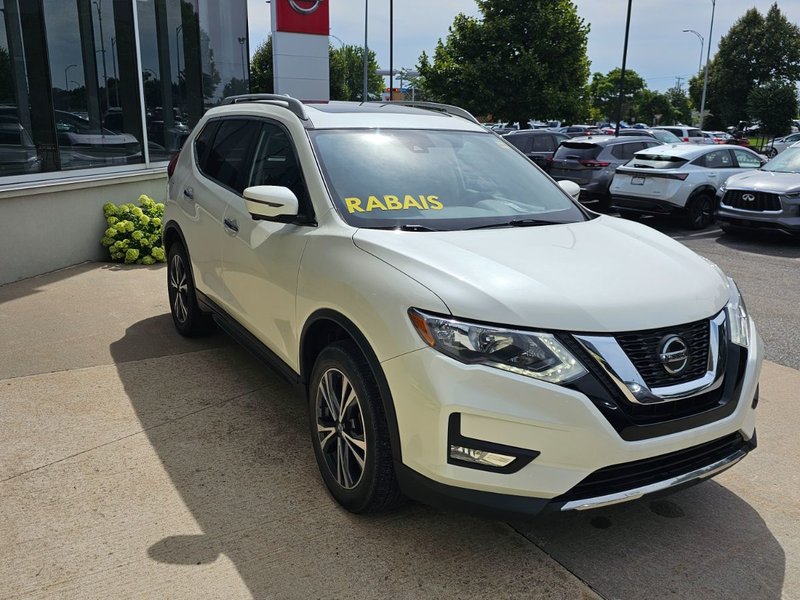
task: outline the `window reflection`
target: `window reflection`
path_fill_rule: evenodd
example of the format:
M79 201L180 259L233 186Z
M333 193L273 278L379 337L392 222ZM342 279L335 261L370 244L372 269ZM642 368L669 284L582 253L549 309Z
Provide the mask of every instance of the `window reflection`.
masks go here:
M0 0L0 177L57 171L144 163L146 138L151 162L166 161L178 150L206 109L218 104L223 97L248 91L246 0L60 0ZM134 28L134 9L139 22L139 57Z

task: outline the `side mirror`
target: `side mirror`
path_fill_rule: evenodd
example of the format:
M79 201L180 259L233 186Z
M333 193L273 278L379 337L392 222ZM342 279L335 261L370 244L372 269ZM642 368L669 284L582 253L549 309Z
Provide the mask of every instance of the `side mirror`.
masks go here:
M281 186L253 186L245 189L243 195L247 209L254 219L271 219L283 216L297 216L299 208L299 202L296 196L289 188Z
M563 180L558 182L558 184L562 189L564 191L571 196L574 200L578 201L580 195L581 189L579 185L572 181L568 180Z

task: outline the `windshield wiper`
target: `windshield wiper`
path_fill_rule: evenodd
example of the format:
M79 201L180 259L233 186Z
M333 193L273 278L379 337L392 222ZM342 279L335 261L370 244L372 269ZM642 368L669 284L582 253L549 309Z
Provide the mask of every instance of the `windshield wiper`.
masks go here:
M521 227L540 226L558 224L560 223L546 220L530 219L517 219L509 221L467 228L469 230L492 228L513 227Z
M402 225L379 227L370 227L370 229L391 230L409 231L422 232L432 232L441 231L443 230L431 228L427 226L419 224L402 224Z

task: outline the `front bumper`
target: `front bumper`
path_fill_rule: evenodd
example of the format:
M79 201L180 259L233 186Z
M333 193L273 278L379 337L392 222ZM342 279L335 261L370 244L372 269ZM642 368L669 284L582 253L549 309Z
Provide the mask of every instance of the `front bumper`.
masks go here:
M718 195L715 216L718 223L726 224L745 229L757 229L778 231L792 235L800 235L800 205L791 206L792 210L770 211L751 211L732 208L720 203Z
M401 442L402 460L395 465L399 481L406 495L437 506L501 518L529 517L546 511L590 508L673 491L703 480L734 464L755 446L755 407L763 350L762 342L751 322L751 348L743 359L727 416L659 436L625 440L606 415L586 394L566 386L558 386L488 367L462 364L426 347L382 363L393 396ZM448 460L451 415L459 414L460 436L536 455L520 469L501 473L458 465ZM622 469L634 475L625 489L591 481L614 469ZM689 466L682 470L665 459L708 446L716 453L681 463ZM655 472L655 478L638 476L647 468Z

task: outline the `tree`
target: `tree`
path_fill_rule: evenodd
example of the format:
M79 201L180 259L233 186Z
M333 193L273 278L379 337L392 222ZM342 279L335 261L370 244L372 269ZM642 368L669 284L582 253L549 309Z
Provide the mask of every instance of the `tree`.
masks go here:
M798 102L797 91L794 84L788 83L775 79L752 90L748 98L748 113L752 118L757 119L761 122L761 130L765 133L775 136L786 134L790 131L792 119L796 117L798 110Z
M591 106L602 114L603 118L609 121L616 121L618 112L619 92L621 69L615 68L606 75L598 72L594 73L589 88L589 95ZM623 105L622 118L631 121L635 118L635 107L639 101L642 93L647 88L644 80L634 70L626 70L623 94Z
M643 122L653 125L661 123L666 124L674 123L676 112L672 104L668 95L655 91L644 89L638 93L638 100L635 106L635 117L636 121Z
M529 118L559 118L573 122L587 111L582 94L589 76L589 63L586 52L589 27L579 16L572 0L476 0L482 17L478 19L460 14L456 16L446 39L437 43L432 60L423 52L419 60L418 68L425 95L432 99L462 106L474 113L526 125Z
M329 65L330 99L360 101L363 94L363 47L345 45L340 48L329 47ZM274 93L274 78L272 56L272 42L271 37L257 47L250 64L250 80L253 93ZM372 97L380 98L380 94L383 88L383 80L379 74L375 52L369 51L369 60L368 94Z
M796 82L800 77L800 29L786 18L775 3L771 6L765 18L756 8L749 9L720 40L717 53L709 67L709 74L706 107L716 118L712 122L715 127L748 119L748 99L753 89L774 80L785 83ZM700 105L703 83L703 72L690 80L690 93L696 106Z
M686 91L681 87L677 85L668 89L665 94L669 101L672 107L672 120L668 121L663 117L660 122L663 123L677 122L684 123L690 123L692 119L692 105Z
M272 54L272 40L269 36L266 41L262 42L257 48L252 57L250 63L250 86L253 93L274 93L274 84Z
M363 47L350 45L345 45L337 49L331 48L330 60L331 70L330 76L331 84L331 100L340 100L361 101L363 94ZM384 87L383 79L378 73L378 65L374 51L369 50L368 99L379 99Z

